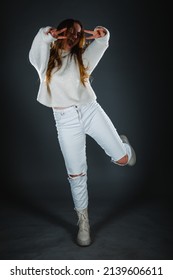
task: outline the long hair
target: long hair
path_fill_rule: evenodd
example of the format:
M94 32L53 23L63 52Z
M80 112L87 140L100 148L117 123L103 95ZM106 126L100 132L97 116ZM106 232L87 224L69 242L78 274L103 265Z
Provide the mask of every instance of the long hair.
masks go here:
M75 57L77 60L79 66L80 78L81 83L85 86L85 82L86 80L89 76L87 72L87 67L84 66L82 58L82 54L86 46L86 45L83 26L79 20L73 19L65 19L58 25L57 30L60 30L66 27L67 27L67 30L73 27L74 23L78 23L81 27L81 33L79 41L71 50L71 56L75 55ZM48 66L46 74L46 81L49 93L50 93L49 82L50 84L51 77L51 73L54 67L56 66L58 71L60 69L62 65L61 50L63 47L63 40L57 40L52 43L51 42L50 51L50 55L48 63Z

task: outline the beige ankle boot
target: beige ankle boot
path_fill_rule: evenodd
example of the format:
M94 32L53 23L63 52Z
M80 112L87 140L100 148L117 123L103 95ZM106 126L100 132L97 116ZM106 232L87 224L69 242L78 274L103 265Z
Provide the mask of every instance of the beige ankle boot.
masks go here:
M88 209L86 208L82 210L79 210L75 209L77 213L78 217L78 222L79 230L77 236L77 244L81 246L87 246L91 244L90 229L89 221L88 216Z

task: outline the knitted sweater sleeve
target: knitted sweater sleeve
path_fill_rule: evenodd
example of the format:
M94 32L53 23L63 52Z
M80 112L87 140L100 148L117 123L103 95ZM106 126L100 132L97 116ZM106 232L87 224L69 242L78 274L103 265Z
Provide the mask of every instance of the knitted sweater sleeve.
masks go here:
M102 57L109 45L110 32L104 26L104 28L106 31L106 35L103 37L97 38L93 40L91 44L87 47L83 55L83 59L84 65L88 67L88 72L91 74L94 69L95 68Z
M57 38L53 38L50 33L47 33L48 31L51 27L49 26L41 28L40 28L33 41L29 52L29 59L30 63L34 66L37 71L40 78L42 78L44 75L46 71L48 62L49 61L50 51L50 46L51 42L55 41L56 39Z

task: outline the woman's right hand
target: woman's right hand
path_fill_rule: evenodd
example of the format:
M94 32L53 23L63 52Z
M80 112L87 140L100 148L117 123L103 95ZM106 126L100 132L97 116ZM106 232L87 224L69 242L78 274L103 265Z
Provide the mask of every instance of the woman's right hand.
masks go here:
M50 33L52 37L56 38L57 39L66 39L67 37L68 36L58 35L66 31L68 29L66 28L65 28L58 30L55 28L50 28L47 33L47 34Z

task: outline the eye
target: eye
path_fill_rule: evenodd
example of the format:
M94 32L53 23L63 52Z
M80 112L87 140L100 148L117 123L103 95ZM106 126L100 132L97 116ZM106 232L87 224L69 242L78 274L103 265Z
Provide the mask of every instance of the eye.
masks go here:
M81 32L78 32L77 35L78 38L81 37Z

